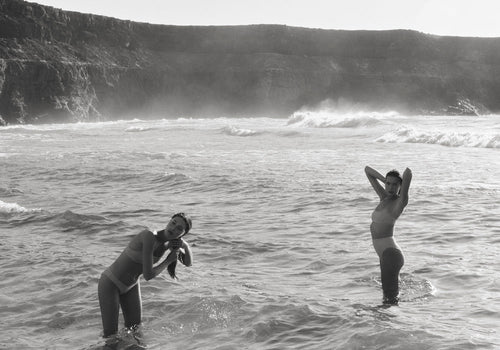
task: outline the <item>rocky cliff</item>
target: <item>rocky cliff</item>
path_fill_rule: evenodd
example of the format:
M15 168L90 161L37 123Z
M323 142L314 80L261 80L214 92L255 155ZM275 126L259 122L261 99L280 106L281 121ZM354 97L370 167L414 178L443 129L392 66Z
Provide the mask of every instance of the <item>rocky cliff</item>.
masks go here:
M384 31L345 31L310 29L271 25L241 26L174 26L139 23L100 16L65 11L19 0L0 0L0 123L31 123L106 120L115 118L188 116L249 115L285 116L303 106L312 106L327 99L347 101L376 110L396 110L407 113L474 114L500 112L500 38L467 38L434 36L406 30Z

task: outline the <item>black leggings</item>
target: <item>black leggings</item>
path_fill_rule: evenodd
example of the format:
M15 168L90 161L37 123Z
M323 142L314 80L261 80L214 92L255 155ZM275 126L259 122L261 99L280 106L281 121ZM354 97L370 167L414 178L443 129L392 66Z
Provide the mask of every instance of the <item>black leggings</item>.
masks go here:
M108 337L118 332L119 307L121 306L125 323L125 327L129 328L141 324L142 305L139 282L134 287L124 294L120 294L118 287L106 276L102 275L98 284L98 293L102 319L103 329L103 336Z
M399 274L400 270L404 264L404 258L402 253L399 249L391 247L384 250L380 259L381 276L383 292L384 296L384 303L397 303L399 294Z

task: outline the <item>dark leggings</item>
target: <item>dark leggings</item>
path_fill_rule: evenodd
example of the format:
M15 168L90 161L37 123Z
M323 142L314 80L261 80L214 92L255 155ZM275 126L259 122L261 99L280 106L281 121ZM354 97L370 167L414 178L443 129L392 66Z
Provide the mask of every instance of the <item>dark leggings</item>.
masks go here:
M142 304L139 283L137 283L134 287L124 294L120 294L118 287L106 276L102 275L98 284L98 293L102 319L103 329L103 336L108 337L118 332L119 307L121 306L125 323L125 327L129 328L141 324Z
M399 249L391 247L384 250L381 257L380 262L382 286L383 290L384 298L384 303L397 303L399 294L399 274L400 270L404 264L404 258L402 253Z

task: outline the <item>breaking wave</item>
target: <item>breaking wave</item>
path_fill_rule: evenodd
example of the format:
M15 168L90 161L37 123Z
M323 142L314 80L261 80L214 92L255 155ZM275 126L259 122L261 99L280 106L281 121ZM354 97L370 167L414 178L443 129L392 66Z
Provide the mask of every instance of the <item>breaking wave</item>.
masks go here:
M384 119L398 115L394 112L383 113L371 112L360 112L337 114L339 113L325 112L299 111L292 114L289 118L287 124L290 125L302 127L323 128L354 128L378 125L382 123Z
M16 203L10 203L4 202L0 200L0 214L6 214L27 213L39 211L41 210L39 209L30 209L23 207Z
M451 147L466 147L489 148L500 148L500 134L460 132L438 130L434 131L424 130L420 130L407 126L400 126L397 130L389 132L376 139L376 142L387 143L414 143L433 144Z
M238 136L243 137L259 135L261 133L255 130L239 128L232 126L227 126L222 129L223 133L227 135L234 136Z
M143 132L153 130L155 129L152 127L134 126L128 128L124 131L129 132Z

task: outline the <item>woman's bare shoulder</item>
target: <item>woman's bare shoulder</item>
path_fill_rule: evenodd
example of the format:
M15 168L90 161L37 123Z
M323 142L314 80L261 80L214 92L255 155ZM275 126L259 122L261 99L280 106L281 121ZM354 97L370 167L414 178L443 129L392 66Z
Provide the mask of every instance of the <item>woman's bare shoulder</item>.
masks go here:
M147 229L144 229L134 236L131 240L129 244L129 246L133 249L140 249L142 245L145 241L149 241L154 239L154 233Z

